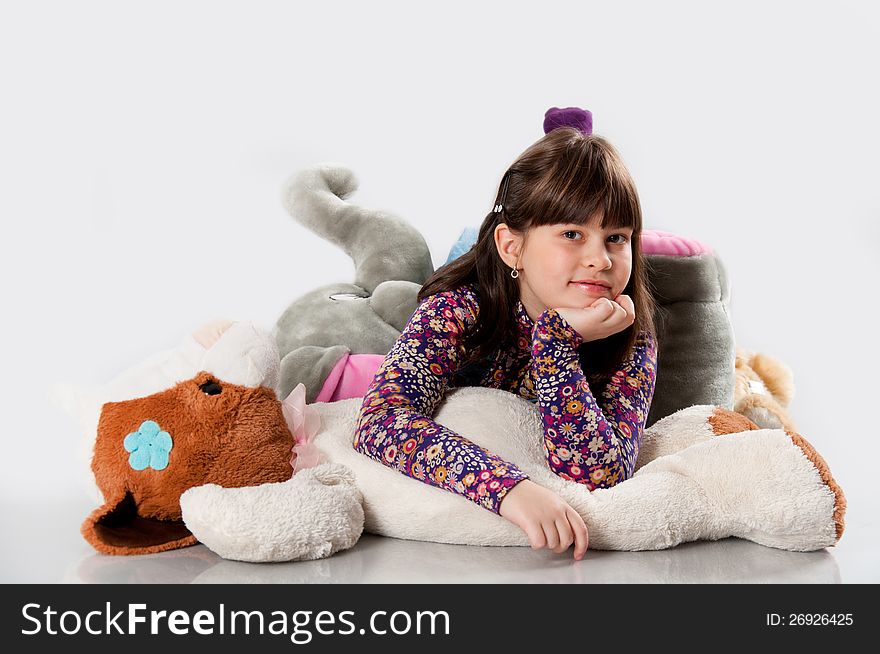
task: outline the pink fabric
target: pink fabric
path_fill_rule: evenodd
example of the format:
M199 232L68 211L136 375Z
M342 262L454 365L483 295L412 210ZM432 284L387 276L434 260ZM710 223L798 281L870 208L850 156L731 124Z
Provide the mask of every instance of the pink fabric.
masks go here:
M364 396L378 369L386 355L372 354L345 354L332 370L314 402L329 402Z
M642 250L643 254L675 256L694 256L712 253L712 248L696 240L682 237L672 233L658 230L642 230Z
M291 464L294 468L293 475L303 469L316 466L320 461L319 452L313 441L315 435L319 431L321 423L320 416L316 409L306 404L305 397L305 386L300 382L282 402L282 413L295 441L291 457Z

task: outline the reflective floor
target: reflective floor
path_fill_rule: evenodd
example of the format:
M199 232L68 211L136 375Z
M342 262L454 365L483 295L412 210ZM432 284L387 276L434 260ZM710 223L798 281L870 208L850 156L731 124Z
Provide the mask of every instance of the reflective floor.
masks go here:
M87 502L32 501L25 505L11 506L7 497L2 506L4 534L0 548L0 582L12 583L859 583L880 581L880 566L874 553L880 532L876 523L848 520L845 535L836 547L809 553L788 552L733 538L714 542L691 542L669 550L646 552L611 552L590 550L582 561L576 563L570 556L524 547L493 547L461 546L410 541L364 535L355 547L324 560L270 564L254 564L224 560L202 545L154 555L115 557L96 554L79 534L78 526L91 509Z

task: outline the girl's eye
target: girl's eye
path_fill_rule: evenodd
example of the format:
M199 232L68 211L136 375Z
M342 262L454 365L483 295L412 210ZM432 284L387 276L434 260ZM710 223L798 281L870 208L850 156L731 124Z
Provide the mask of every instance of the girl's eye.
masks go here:
M628 237L624 234L614 234L609 236L609 240L614 244L624 244L628 242ZM562 233L567 240L578 240L582 237L580 231L570 230Z

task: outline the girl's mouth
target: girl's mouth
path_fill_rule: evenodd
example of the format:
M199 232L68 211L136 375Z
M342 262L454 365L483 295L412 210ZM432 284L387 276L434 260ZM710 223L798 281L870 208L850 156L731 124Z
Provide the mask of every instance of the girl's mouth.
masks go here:
M604 286L596 284L578 283L569 283L574 286L579 288L585 292L589 294L603 295L608 293L610 289Z

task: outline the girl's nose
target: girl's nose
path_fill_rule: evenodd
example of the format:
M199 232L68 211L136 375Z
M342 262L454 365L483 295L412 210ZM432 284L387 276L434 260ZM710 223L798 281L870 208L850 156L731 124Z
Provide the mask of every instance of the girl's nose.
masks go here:
M592 248L587 248L584 258L584 263L587 268L591 267L603 270L611 267L612 262L605 248L603 247L594 247Z

